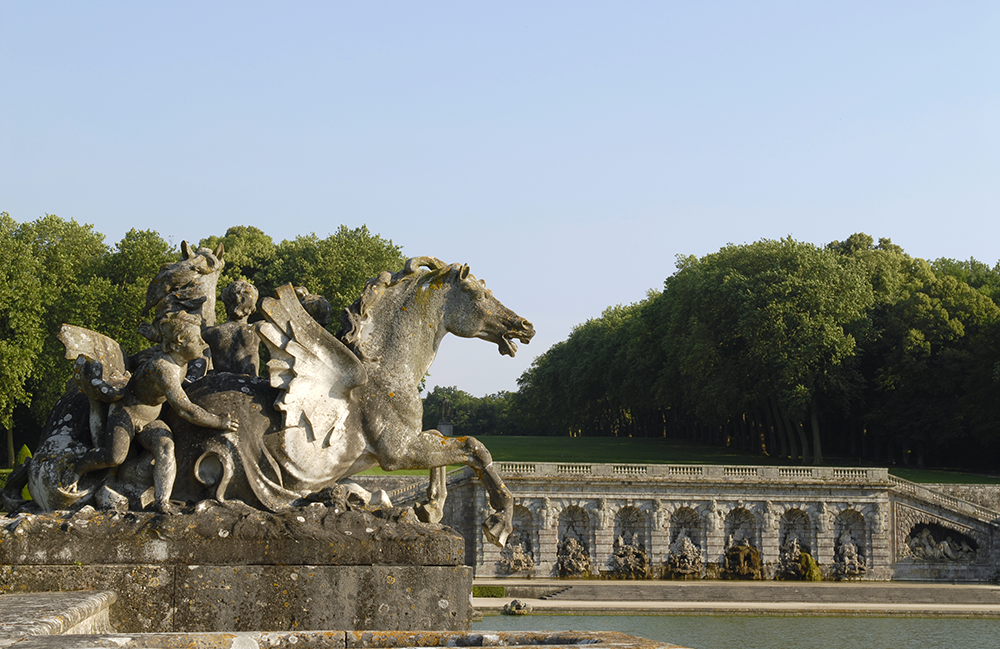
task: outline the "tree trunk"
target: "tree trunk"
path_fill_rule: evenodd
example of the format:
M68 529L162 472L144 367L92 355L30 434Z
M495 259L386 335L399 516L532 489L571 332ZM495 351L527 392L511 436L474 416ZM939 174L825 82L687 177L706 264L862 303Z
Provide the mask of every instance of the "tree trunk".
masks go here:
M788 450L785 435L779 430L777 425L767 404L766 403L762 409L771 439L772 447L771 453L783 458L788 456Z
M808 440L806 436L801 422L792 423L787 414L782 409L782 413L785 422L789 429L796 433L801 446L801 464L805 465L811 462L810 452L808 444Z
M7 468L14 468L16 460L16 456L14 448L13 433L13 424L7 428L6 435L7 457Z
M820 436L820 431L818 415L815 405L814 404L811 415L811 420L813 443L813 464L817 466L823 464L823 457Z
M800 457L800 453L795 431L787 416L778 404L776 398L772 397L772 405L774 409L776 421L779 428L785 436L789 447L789 455L790 459L795 460Z

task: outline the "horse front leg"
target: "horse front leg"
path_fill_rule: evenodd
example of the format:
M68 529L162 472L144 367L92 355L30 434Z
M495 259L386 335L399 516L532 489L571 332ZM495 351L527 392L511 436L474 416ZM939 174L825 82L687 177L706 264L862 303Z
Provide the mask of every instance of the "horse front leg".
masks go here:
M434 502L434 493L445 494L445 467L450 464L463 463L474 470L486 489L490 505L494 511L483 524L483 530L488 541L502 548L512 530L513 498L493 465L492 456L483 444L473 437L448 438L433 429L421 432L405 442L385 434L373 444L381 467L385 470L432 468L437 474L432 473L428 493L430 504ZM441 496L440 505L444 506Z

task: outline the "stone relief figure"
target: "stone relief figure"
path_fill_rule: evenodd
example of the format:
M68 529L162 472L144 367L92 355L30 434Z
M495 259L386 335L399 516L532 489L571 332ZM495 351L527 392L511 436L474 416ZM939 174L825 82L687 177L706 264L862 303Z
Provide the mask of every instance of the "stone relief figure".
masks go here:
M540 518L541 529L546 530L551 529L552 526L556 519L556 515L549 498L543 498L538 506L538 511Z
M971 561L976 558L976 551L974 547L974 541L964 535L957 532L952 532L941 526L916 526L907 537L906 544L910 556L916 561L933 562L948 562Z
M201 334L211 349L214 371L255 376L259 374L260 359L259 354L260 340L254 328L248 324L248 318L255 312L259 293L253 285L244 280L238 280L228 285L221 293L221 299L225 305L228 317L227 322L218 326L206 327Z
M556 571L559 577L582 576L590 575L592 570L588 549L577 538L570 536L565 538L558 544L557 551Z
M303 502L321 502L342 479L378 464L384 469L427 468L433 473L427 500L416 513L426 521L439 522L445 498L445 467L450 464L468 464L481 476L493 512L483 524L487 540L502 546L512 529L513 499L500 477L485 446L473 438L449 438L421 427L419 385L446 333L494 342L502 355L514 356L517 340L528 343L534 334L532 325L500 303L466 265L444 263L432 257L411 258L398 273L384 272L367 283L360 299L344 312L341 331L335 337L310 316L289 283L260 304L264 320L256 329L271 354L267 380L221 372L208 374L180 388L175 380L181 363L208 349L199 331L214 324L215 291L224 249L193 251L183 242L181 261L164 266L147 291L147 309L155 307L154 324L143 331L166 348L151 351L140 361L126 355L115 342L96 333L68 338L67 354L74 362L80 354L102 363L101 376L92 379L114 388L109 371L133 372L120 403L110 408L103 446L94 448L90 399L102 393L72 388L56 405L42 433L37 454L16 480L27 483L35 508L46 510L102 504L94 496L106 488L127 495L129 508L142 510L143 503L132 495L152 488L126 471L108 472L133 445L127 443L152 421L160 421L172 436L177 470L171 495L163 478L156 499L162 508L171 498L189 503L231 499L274 512ZM82 476L73 490L65 483L67 465ZM165 435L157 433L156 448L166 448Z
M633 533L627 540L622 534L616 537L613 546L612 569L612 576L621 579L646 579L650 577L650 563L648 554L644 545L638 540L638 535Z
M657 500L653 502L652 518L654 527L654 531L661 531L667 529L669 524L670 518L672 513L662 501Z
M724 512L718 507L717 501L713 499L704 507L703 514L707 529L712 530L720 529L724 516Z
M834 563L832 567L832 573L837 580L858 578L863 576L867 570L865 561L852 537L850 530L845 530L836 540Z
M670 579L697 579L701 577L703 568L703 557L700 547L691 540L686 529L681 527L677 537L671 545L664 563L664 577Z

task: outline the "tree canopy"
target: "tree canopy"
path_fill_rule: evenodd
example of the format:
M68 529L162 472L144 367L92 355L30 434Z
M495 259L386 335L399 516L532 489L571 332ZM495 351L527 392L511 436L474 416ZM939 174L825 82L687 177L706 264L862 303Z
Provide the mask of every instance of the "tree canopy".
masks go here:
M0 425L7 433L8 464L12 463L14 445L34 444L38 430L63 392L72 367L56 337L63 322L92 329L116 339L131 354L151 345L136 329L149 317L142 314L148 285L162 264L178 260L178 250L153 230L130 230L121 241L109 246L95 228L49 214L32 222L18 223L6 213L0 213L0 242L6 254L0 264ZM208 237L200 245L224 244L226 265L219 283L220 289L241 277L257 285L262 297L272 294L275 287L290 282L328 298L336 313L359 297L366 280L384 270L400 270L404 262L400 247L361 226L353 229L343 226L324 240L312 234L276 244L266 233L252 226L234 226L222 236ZM335 314L331 329L339 325ZM221 320L226 319L220 300Z
M511 409L531 433L555 435L685 436L802 461L822 463L829 450L838 456L872 460L966 464L997 459L1000 381L1000 266L943 259L931 262L911 257L890 241L859 233L821 247L788 238L728 246L703 257L678 257L676 272L641 304L611 307L539 356L520 378Z

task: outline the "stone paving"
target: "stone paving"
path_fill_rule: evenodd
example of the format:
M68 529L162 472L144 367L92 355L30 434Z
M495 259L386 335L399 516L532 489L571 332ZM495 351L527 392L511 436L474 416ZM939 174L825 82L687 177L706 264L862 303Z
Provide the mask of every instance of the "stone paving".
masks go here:
M487 613L495 612L515 596L528 601L537 613L578 613L617 614L640 613L679 614L810 615L917 616L984 617L1000 618L1000 585L951 585L918 583L826 582L664 582L592 581L571 582L551 580L477 580L474 585L504 585L509 596L498 598L474 597L473 604L477 610Z

